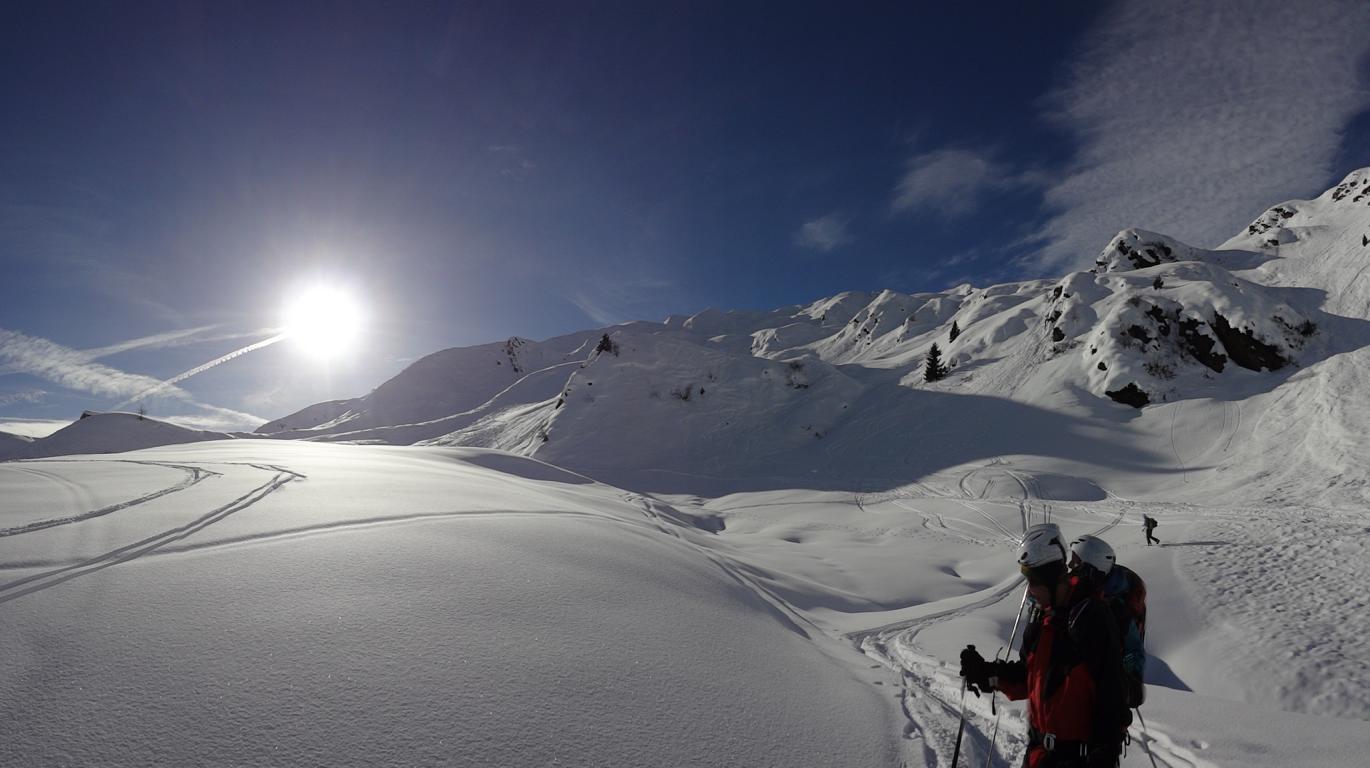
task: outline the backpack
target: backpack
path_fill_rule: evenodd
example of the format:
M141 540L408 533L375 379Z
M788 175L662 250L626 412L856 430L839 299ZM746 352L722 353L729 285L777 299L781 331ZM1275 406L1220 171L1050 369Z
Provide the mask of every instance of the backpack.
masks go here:
M1115 563L1105 580L1100 591L1112 610L1118 624L1122 645L1124 681L1124 690L1128 709L1140 706L1145 699L1144 674L1146 656L1144 645L1146 626L1146 587L1144 581L1131 569Z

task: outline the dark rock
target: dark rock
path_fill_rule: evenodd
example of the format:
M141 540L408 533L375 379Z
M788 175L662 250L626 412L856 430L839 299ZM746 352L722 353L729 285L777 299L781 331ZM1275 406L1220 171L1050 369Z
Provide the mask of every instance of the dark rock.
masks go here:
M1242 367L1253 371L1270 370L1279 370L1289 362L1275 347L1258 340L1250 330L1242 331L1232 328L1224 316L1215 313L1212 328L1233 362Z
M1129 384L1117 390L1107 391L1105 394L1116 402L1140 409L1150 403L1149 395L1134 383Z
M1053 327L1051 334L1051 338L1053 342L1060 342L1064 340L1065 336L1064 332L1058 327Z
M1186 318L1178 322L1178 330L1182 349L1197 360L1212 370L1221 373L1227 361L1227 356L1219 352L1214 351L1215 339L1198 331L1202 321L1194 318Z
M1153 306L1144 313L1149 317L1156 321L1158 330L1161 336L1169 336L1170 330L1168 319L1164 311L1159 307Z

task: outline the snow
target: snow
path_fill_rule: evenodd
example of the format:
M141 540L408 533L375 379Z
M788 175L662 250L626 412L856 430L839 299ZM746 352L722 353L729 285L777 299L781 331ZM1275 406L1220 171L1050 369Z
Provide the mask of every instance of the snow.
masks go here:
M1104 248L1096 269L1044 280L916 294L850 292L769 312L716 311L588 331L542 342L519 339L432 354L361 398L319 404L264 426L254 440L169 430L122 415L92 417L29 447L57 457L0 463L0 643L0 710L16 735L0 744L0 763L189 764L948 765L961 703L956 655L969 642L989 653L1008 645L1023 587L1012 554L1026 525L1049 518L1071 535L1098 533L1149 583L1147 700L1124 766L1178 766L1362 766L1370 741L1367 603L1370 402L1370 248L1370 168L1312 200L1280 203L1219 249L1197 249L1161 234L1128 228ZM1017 764L1026 743L1023 705L1001 703L993 766ZM966 750L982 766L995 723L988 698L969 698ZM922 360L935 342L952 368L945 380L924 382ZM1162 547L1144 546L1141 515L1157 518ZM1132 384L1148 402L1123 405L1108 395Z
M856 653L817 641L715 560L621 492L519 457L473 450L384 448L234 440L124 454L119 459L173 463L218 473L189 488L100 517L3 539L27 541L4 551L0 670L1 764L134 765L702 765L888 764L896 758L887 695L838 658ZM103 482L109 459L83 457L80 461L21 463L79 484ZM126 492L145 492L155 484L152 476L126 481Z
M5 432L0 432L0 456L8 455L27 447L32 442L33 438L29 436Z
M90 414L44 437L20 444L0 443L0 460L49 457L80 453L114 453L142 448L226 438L226 433L194 430L135 414L111 412Z

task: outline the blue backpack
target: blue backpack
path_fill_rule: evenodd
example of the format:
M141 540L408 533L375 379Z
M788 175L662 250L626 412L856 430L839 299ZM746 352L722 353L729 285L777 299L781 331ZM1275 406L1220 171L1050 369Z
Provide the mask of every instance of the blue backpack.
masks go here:
M1123 649L1124 688L1128 709L1140 706L1145 698L1144 675L1146 656L1144 645L1146 626L1146 587L1144 581L1132 570L1116 563L1110 570L1100 591L1110 606L1118 623Z

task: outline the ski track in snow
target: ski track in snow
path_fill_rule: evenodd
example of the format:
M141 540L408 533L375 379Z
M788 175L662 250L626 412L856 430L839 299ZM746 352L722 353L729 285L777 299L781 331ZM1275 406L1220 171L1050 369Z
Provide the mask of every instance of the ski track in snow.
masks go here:
M982 591L921 605L920 617L846 635L867 656L901 675L900 705L907 721L904 731L905 739L917 742L926 766L949 766L961 711L962 695L958 670L920 649L916 636L934 624L971 615L1018 593L1023 580L1017 575ZM992 713L989 697L966 696L966 722L962 746L964 766L1016 766L1026 748L1026 719L1021 709L1006 709L996 695L997 716ZM1138 721L1130 729L1133 741L1132 750L1145 753L1148 747L1157 765L1166 768L1217 768L1182 746L1154 723L1144 730ZM1136 502L1104 490L1118 509L1107 523L1090 532L1100 536L1118 525L1135 510ZM1024 530L1032 523L1031 500L1039 500L1037 484L1013 472L1006 472L1020 484L1029 498L1019 502ZM992 521L999 534L1008 531L984 511L961 499L952 499ZM964 495L971 496L965 484L978 469L964 474L957 485ZM1042 509L1038 517L1047 518L1052 514L1050 505L1040 501ZM989 752L990 742L996 730L999 736ZM1011 537L1016 545L1022 536ZM905 500L917 497L898 496Z
M676 524L664 518L653 505L663 503L646 496L629 492L622 498L643 510L645 517L664 533L672 537L701 554L721 569L727 576L758 597L783 624L804 637L811 638L815 634L821 634L821 630L804 614L746 572L743 567L724 556L711 550L688 541L676 529Z
M225 504L211 510L190 522L96 556L25 577L0 585L0 604L5 602L55 586L75 578L102 570L111 566L130 561L190 536L232 515L257 503L290 482L306 478L302 474L274 465L245 463L242 465L273 474L270 480ZM91 514L79 519L90 519Z
M181 470L186 473L186 477L178 483L136 498L66 517L46 519L8 528L0 528L0 537L18 535L79 522L136 506L188 488L211 476L221 474L198 467L160 462L125 460L101 460L106 461L164 467ZM8 467L19 471L44 477L69 488L81 490L81 486L55 473L46 472L21 462L13 464ZM33 463L77 463L73 460L42 460Z

